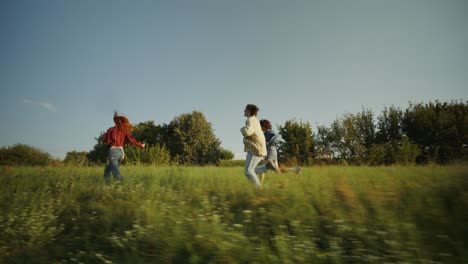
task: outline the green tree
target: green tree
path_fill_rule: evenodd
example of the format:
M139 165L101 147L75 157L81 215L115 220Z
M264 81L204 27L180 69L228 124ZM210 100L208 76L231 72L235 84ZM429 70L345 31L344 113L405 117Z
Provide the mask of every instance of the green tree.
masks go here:
M310 123L306 122L304 123L293 120L289 120L285 122L284 126L279 126L279 133L282 137L283 141L280 145L279 150L279 158L284 161L295 161L302 165L307 165L312 164L313 156L313 138L312 131Z
M373 112L369 109L364 109L363 107L363 110L355 116L355 124L357 128L358 133L360 137L360 142L364 145L366 149L368 149L375 143L376 137L376 128L374 122L374 116Z
M314 153L314 157L315 159L326 160L332 160L335 156L335 154L332 146L331 137L331 129L324 126L317 126L317 133L314 134L314 146L315 144Z
M337 154L337 157L341 160L345 160L349 163L354 164L361 164L365 162L367 150L365 144L365 140L372 140L368 137L373 137L373 127L368 127L367 120L359 115L354 115L349 113L331 123L330 132L328 136L333 152ZM367 134L362 133L364 130Z
M174 118L169 125L164 128L167 129L167 146L171 154L171 157L174 162L185 165L196 165L217 164L221 157L221 145L220 140L216 137L210 124L202 113L198 111L194 111L191 113L186 113Z
M375 143L371 148L368 160L370 165L388 165L397 163L397 156L398 148L401 143L403 135L402 126L402 111L398 108L391 105L388 109L386 106L378 117L377 128Z
M164 126L158 125L155 124L154 121L147 121L145 122L141 122L134 126L133 130L132 131L132 136L139 141L145 142L146 144L153 145L164 145L166 139L165 135Z
M381 114L378 118L377 126L378 130L376 134L376 143L381 144L389 143L396 147L401 140L403 134L402 127L402 118L403 114L401 110L393 106L389 107L389 108L385 107Z
M345 131L345 129L340 119L336 118L332 123L328 132L328 139L330 143L329 143L332 149L332 151L337 159L347 160L348 159L350 154L349 153L346 146L344 139Z
M353 164L360 164L364 163L366 156L366 148L364 144L362 131L359 130L358 122L359 116L351 114L346 114L342 120L343 124L344 131L344 135L343 139L348 155L347 161Z
M468 127L468 102L464 103L455 101L442 103L437 101L424 104L420 103L410 104L403 117L403 131L411 140L422 147L422 158L441 163L446 163L452 160L462 159L466 159L468 141L466 133L466 127Z
M407 165L414 164L419 154L420 156L420 150L417 144L415 144L411 143L409 138L407 136L403 136L401 141L396 150L396 163L400 164L401 165Z
M359 158L359 162L363 164L368 162L371 147L376 141L376 127L374 123L374 116L373 112L369 109L363 109L363 110L354 117L354 123L356 127L358 135L360 139L361 147L364 151Z
M88 159L88 152L84 151L78 152L80 151L70 151L72 152L67 152L65 159L63 161L64 164L78 166L87 166L89 162Z
M232 160L234 157L234 153L232 151L222 148L221 151L220 159L223 160Z
M50 154L39 149L35 147L24 144L16 144L14 145L0 148L0 165L21 166L39 166L54 165L60 162L56 159L52 158Z
M102 164L106 163L107 156L109 148L107 144L103 141L103 136L104 136L106 132L101 132L99 136L95 138L96 142L96 143L93 148L88 154L88 159L91 164Z

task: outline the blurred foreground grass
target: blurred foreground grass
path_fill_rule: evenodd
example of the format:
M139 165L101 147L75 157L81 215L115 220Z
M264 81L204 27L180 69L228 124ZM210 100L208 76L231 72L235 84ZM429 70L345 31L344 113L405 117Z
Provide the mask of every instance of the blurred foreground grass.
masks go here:
M390 167L320 167L304 168L302 175L268 173L263 189L255 188L243 175L243 168L189 167L121 167L125 182L104 185L102 179L103 168L0 168L0 263L468 263L468 166Z

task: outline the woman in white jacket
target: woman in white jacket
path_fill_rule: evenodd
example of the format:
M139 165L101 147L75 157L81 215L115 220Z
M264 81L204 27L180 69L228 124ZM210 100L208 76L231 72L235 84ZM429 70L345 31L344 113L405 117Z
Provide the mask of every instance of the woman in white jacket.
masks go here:
M259 110L257 106L253 104L247 104L244 110L244 116L247 117L246 124L245 126L241 128L241 132L244 137L243 141L244 143L244 151L247 152L245 168L244 173L250 181L259 186L261 185L256 173L262 173L267 170L263 168L260 169L256 167L263 159L267 154L266 143L264 135L259 122L256 116Z

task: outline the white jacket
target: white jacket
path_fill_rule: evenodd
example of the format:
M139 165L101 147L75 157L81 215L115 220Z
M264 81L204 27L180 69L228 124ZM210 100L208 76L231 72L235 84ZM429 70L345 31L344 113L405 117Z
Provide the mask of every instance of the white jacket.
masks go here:
M250 152L257 156L266 156L267 154L266 144L265 137L262 130L259 122L256 116L250 116L246 121L245 127L241 128L241 132L244 137L243 141L244 143L244 152Z

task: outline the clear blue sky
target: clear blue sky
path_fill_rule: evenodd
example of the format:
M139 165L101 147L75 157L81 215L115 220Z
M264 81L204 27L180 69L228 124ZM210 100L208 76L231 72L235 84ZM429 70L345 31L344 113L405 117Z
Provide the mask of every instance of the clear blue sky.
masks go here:
M256 103L261 109L258 117L271 120L273 124L284 124L285 120L295 119L317 125L328 125L337 117L348 112L357 114L363 107L372 109L378 115L384 106L408 107L408 101L421 102L438 99L443 101L468 99L468 0L325 0L321 1L301 0L176 0L160 1L54 0L4 1L0 1L0 147L19 143L30 144L62 159L69 150L90 151L95 143L94 137L112 125L113 110L117 110L127 116L132 123L153 120L158 124L168 123L178 115L196 110L204 113L224 147L238 154L243 152L242 137L238 129L244 125L243 108L248 103Z

